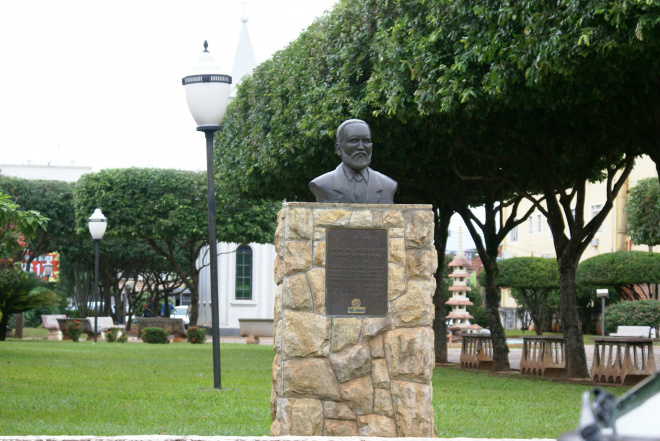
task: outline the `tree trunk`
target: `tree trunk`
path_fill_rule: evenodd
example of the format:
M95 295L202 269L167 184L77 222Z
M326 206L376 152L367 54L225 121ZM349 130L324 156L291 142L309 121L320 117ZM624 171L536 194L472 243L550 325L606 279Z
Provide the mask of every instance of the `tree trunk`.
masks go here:
M575 259L558 258L560 277L560 314L564 339L566 347L566 377L571 378L589 378L590 376L587 363L583 338L582 325L578 314L575 287L575 275L577 264Z
M449 230L449 225L452 213L450 210L441 210L439 218L435 223L434 232L434 238L435 246L438 258L438 267L435 275L436 285L436 289L433 301L435 309L435 315L433 324L434 336L435 358L436 363L448 363L447 344L447 326L445 316L445 296L444 277L443 279L446 246Z
M0 341L4 341L6 340L7 332L7 327L10 316L11 315L3 312L1 317L0 320Z
M191 302L189 306L189 316L190 320L189 322L189 326L196 326L197 324L199 313L199 293L196 285L193 290L192 284L189 285L186 283L187 286L190 291L191 298ZM217 299L211 301L217 301Z
M485 304L488 324L491 334L493 345L493 371L506 371L511 370L508 357L509 349L506 343L506 338L499 314L499 290L496 286L495 281L496 276L492 267L493 263L487 263L490 259L482 259L486 273L486 284L485 288L486 292Z
M14 336L18 339L22 339L23 337L24 319L24 315L23 313L20 313L16 314L16 324Z

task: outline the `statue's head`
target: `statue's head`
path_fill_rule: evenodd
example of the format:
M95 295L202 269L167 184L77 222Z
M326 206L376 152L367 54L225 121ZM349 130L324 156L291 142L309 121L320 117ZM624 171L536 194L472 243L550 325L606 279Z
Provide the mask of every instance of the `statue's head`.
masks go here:
M338 128L336 138L336 153L341 157L344 164L357 171L361 170L369 165L371 161L372 147L370 129L367 123L358 119L350 119L343 122Z

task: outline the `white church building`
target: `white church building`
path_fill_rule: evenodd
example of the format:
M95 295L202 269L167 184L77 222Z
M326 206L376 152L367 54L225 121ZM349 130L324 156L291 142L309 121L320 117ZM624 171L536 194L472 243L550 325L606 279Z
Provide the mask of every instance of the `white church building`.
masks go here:
M275 249L272 244L249 244L245 245L220 242L218 246L218 280L220 335L239 335L239 319L273 319L275 286L273 274L274 269ZM236 89L243 76L250 74L256 66L256 60L247 27L247 15L241 17L242 26L232 69L232 85L230 91L230 100L236 96ZM210 270L208 263L208 248L202 250L198 263L202 267L199 278L199 315L197 325L211 328L211 303Z

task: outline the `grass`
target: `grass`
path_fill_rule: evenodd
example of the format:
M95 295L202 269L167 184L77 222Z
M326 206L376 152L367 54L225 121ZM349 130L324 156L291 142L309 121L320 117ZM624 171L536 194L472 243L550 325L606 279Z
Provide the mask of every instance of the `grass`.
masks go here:
M91 343L86 342L32 340L0 342L0 395L3 399L0 435L92 435L105 436L166 434L170 435L259 436L268 435L271 422L269 406L271 365L274 354L271 347L231 344L221 344L223 391L213 390L211 345L193 345L182 343L164 345ZM461 370L456 368L436 368L433 377L435 418L438 437L553 438L577 426L580 394L591 387L519 377L495 376L488 373ZM626 389L619 388L612 391L618 395Z
M41 339L46 339L48 335L48 330L42 327L34 328L25 327L23 330L23 339L32 339L36 338ZM8 334L11 336L14 334L15 330Z
M268 435L270 424L270 373L273 356L272 348L266 346L222 345L222 366L223 384L228 390L213 390L211 345L171 344L165 345L92 343L87 341L76 343L69 341L8 341L0 344L0 395L3 399L0 435L80 435L91 434L103 436L132 434L257 435Z

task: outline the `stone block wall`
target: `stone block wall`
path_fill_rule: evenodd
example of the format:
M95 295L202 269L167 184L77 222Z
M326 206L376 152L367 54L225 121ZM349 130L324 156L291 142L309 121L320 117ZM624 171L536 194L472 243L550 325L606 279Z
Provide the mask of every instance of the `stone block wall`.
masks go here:
M431 379L435 360L433 330L434 309L432 301L436 285L434 275L438 262L433 242L434 218L431 205L396 205L285 203L279 214L276 235L275 281L277 285L274 318L274 359L272 373L271 414L273 421L270 436L333 436L430 437L435 435ZM325 241L327 228L371 228L388 230L388 274L387 283L388 311L386 317L332 317L325 314Z

